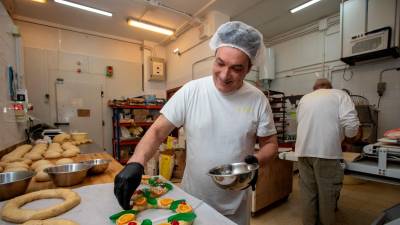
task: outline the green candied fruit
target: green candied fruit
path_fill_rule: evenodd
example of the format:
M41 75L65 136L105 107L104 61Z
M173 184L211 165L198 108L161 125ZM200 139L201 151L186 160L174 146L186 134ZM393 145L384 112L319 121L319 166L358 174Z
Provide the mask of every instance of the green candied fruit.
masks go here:
M147 202L152 205L157 205L157 200L155 198L147 197L146 198Z
M168 218L168 222L171 222L175 220L176 221L183 221L190 222L194 221L195 217L196 219L196 214L192 212L188 213L181 213L173 215Z
M131 213L136 215L138 212L135 210L126 210L122 211L111 216L108 218L111 220L115 223L116 220L121 216L125 214L127 214Z
M152 221L148 219L146 219L142 221L141 225L152 225Z
M183 200L177 200L172 202L169 208L170 209L175 212L177 208L180 203L185 202L185 200L181 199Z
M169 190L167 191L171 191L173 188L173 186L172 185L168 183L165 183L161 186L166 188Z

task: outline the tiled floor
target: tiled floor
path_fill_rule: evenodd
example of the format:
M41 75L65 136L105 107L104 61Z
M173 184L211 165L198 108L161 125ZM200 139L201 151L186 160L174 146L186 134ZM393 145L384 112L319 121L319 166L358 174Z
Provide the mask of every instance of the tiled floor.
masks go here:
M360 184L344 184L339 202L339 210L336 215L338 225L368 225L384 210L400 202L400 186L371 182L364 182ZM301 208L300 195L298 183L298 175L295 175L293 182L293 191L288 200L277 206L264 212L262 212L252 218L251 225L301 225Z

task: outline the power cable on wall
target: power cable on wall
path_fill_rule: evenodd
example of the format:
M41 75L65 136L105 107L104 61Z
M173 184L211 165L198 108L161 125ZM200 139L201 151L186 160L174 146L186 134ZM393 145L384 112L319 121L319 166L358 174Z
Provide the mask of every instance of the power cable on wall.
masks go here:
M348 66L346 66L343 71L342 78L344 79L342 80L349 81L353 78L354 74L350 69L350 77L348 78L346 78L346 72L348 68Z

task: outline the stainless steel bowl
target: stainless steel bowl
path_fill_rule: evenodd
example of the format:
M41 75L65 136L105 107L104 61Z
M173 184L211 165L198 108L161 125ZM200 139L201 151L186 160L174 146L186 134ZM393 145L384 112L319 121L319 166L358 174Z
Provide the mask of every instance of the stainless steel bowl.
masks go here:
M248 164L244 162L237 163L227 164L215 167L209 170L208 174L212 179L219 187L223 189L236 190L240 190L244 189L248 187L250 182L254 177L257 169L259 168L258 164Z
M35 172L27 171L15 171L17 172L12 172L0 173L0 201L7 200L25 193L26 190L30 182L30 181L35 174Z
M102 173L107 169L109 164L112 161L109 159L94 159L92 160L85 161L81 162L92 166L89 170L89 174L97 174Z
M85 178L89 169L91 168L91 165L80 163L70 163L72 164L68 164L56 166L44 169L44 172L48 173L52 179L55 185L58 186L64 187L71 186L81 183Z

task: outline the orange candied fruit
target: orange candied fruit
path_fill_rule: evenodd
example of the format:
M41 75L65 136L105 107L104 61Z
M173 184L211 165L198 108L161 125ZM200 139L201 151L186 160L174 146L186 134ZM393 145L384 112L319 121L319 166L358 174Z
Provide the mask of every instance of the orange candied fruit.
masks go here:
M140 206L142 206L146 204L147 202L146 198L144 197L139 197L139 198L135 200L134 204Z
M176 210L176 212L181 213L187 213L192 211L192 207L190 205L186 204L179 204Z
M133 221L135 218L136 217L135 214L129 213L127 214L122 215L116 220L116 224L119 225L124 225L131 221Z
M160 199L160 205L165 206L169 206L173 201L173 199L167 198L164 198Z

